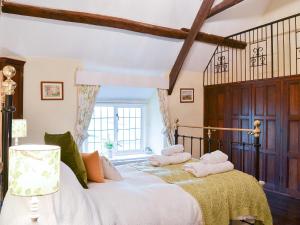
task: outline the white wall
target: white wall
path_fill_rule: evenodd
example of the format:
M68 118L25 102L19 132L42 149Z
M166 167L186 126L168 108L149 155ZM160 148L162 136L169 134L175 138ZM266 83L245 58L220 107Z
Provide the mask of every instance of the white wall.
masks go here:
M179 124L183 125L202 126L203 124L203 105L204 101L203 90L203 85L202 74L188 71L182 71L178 79L171 96L169 96L169 103L170 115L172 123L177 119L179 119ZM194 88L194 103L180 103L180 88ZM186 135L198 136L198 137L202 136L202 131L199 129L188 129L180 128L179 133ZM193 144L193 156L199 156L199 141L197 144L196 140ZM189 151L190 149L190 143L186 142L186 150Z
M24 118L27 119L28 129L28 137L20 140L23 143L43 143L43 137L45 132L54 133L62 133L70 130L73 134L75 124L76 112L76 106L77 100L75 82L75 74L76 70L80 65L79 61L60 59L36 58L27 58L24 71ZM64 81L64 101L42 101L40 93L40 81Z
M155 92L149 101L147 105L147 140L146 147L150 147L153 151L156 154L160 154L162 149L164 146L164 137L162 133L163 127L162 119L159 107L159 104L157 92L155 90Z

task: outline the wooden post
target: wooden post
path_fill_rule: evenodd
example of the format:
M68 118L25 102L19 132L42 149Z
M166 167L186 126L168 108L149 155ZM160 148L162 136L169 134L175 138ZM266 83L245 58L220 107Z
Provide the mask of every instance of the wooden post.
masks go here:
M179 133L178 132L179 124L178 126L179 122L179 119L176 119L175 122L175 129L174 133L175 145L179 144L178 143L178 139Z
M16 87L16 83L11 79L14 75L15 77L16 72L15 68L11 66L5 66L2 72L3 74L7 79L2 83L3 93L5 96L5 100L4 105L2 109L2 160L3 164L2 177L2 193L3 199L8 189L8 178L9 158L9 146L11 146L12 142L12 124L13 112L15 111L15 107L13 105L13 98L14 90Z
M260 139L260 135L261 131L260 128L261 122L257 120L254 123L254 127L255 127L253 132L254 138L254 145L256 157L255 158L255 176L258 181L260 181L260 146L261 148Z

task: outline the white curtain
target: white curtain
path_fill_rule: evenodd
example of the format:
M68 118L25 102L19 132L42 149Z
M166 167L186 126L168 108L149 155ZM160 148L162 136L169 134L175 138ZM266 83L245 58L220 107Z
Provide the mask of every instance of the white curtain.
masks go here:
M92 117L93 111L95 105L96 99L97 94L101 86L97 85L78 85L77 89L77 93L78 97L77 102L78 106L77 107L77 115L75 129L75 140L79 148L82 149L82 145L85 140L88 136L88 129L90 121Z
M168 145L174 145L175 143L175 141L173 129L170 116L169 116L168 97L168 91L163 89L157 89L158 97L159 101L160 111L162 116L164 128L163 133L167 141Z

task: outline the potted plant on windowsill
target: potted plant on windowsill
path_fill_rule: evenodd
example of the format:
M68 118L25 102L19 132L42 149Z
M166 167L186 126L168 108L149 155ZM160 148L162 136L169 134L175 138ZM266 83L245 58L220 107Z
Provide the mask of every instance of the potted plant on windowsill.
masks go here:
M105 147L107 150L109 159L110 158L112 158L112 151L114 147L114 143L110 140L109 140L105 142Z

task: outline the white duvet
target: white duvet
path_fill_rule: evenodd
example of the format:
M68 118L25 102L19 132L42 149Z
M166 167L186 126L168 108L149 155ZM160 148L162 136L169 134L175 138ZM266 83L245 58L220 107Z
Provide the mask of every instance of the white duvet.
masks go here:
M86 190L81 187L72 171L65 165L61 163L61 184L59 192L49 196L39 197L40 201L40 210L39 225L197 225L202 225L202 220L201 211L195 199L176 185L167 184L158 178L138 171L128 166L123 166L118 168L125 180L120 181L111 181L100 184L93 183L89 184L89 189ZM0 225L24 225L31 224L28 203L28 198L12 196L8 193L5 198L0 217Z

